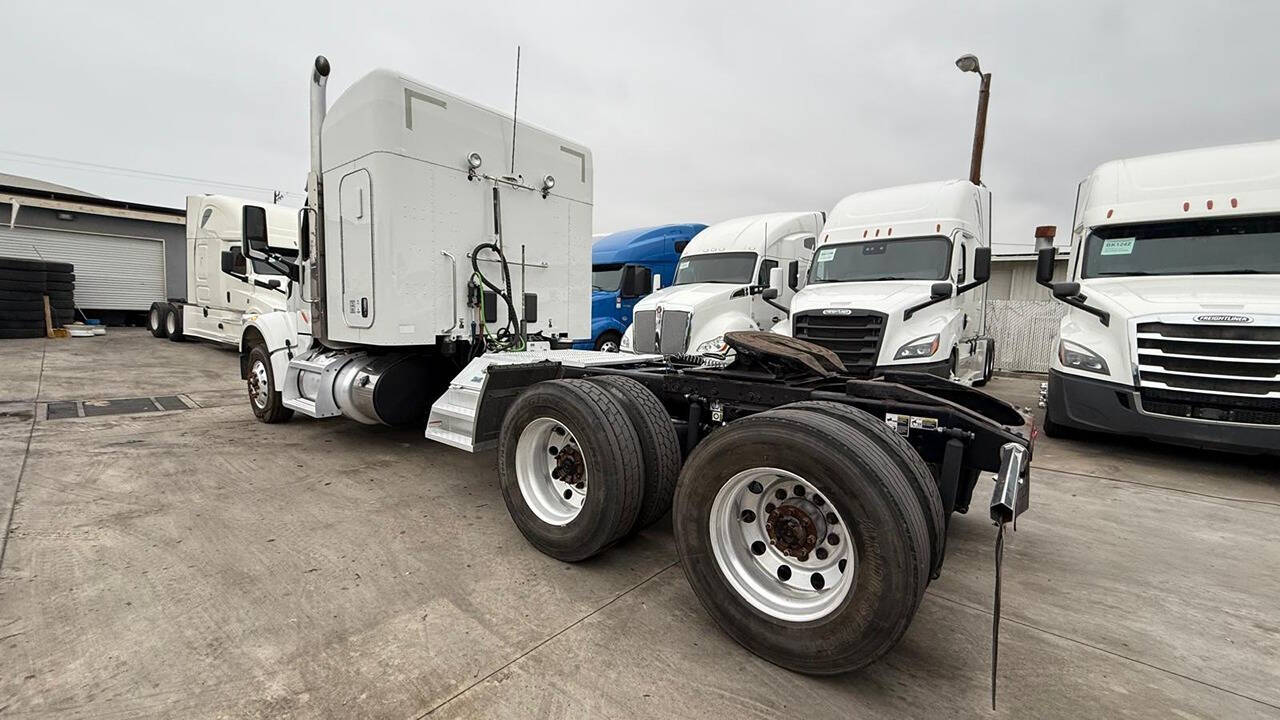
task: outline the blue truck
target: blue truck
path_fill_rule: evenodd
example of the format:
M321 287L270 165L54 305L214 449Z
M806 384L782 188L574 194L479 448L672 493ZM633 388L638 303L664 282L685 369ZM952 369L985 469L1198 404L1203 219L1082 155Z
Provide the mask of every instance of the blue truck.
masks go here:
M699 223L683 223L641 228L615 232L597 240L592 246L592 319L591 338L575 341L574 348L617 351L622 335L631 322L632 308L638 300L652 291L654 276L660 277L663 285L670 284L679 256L690 240L707 226Z

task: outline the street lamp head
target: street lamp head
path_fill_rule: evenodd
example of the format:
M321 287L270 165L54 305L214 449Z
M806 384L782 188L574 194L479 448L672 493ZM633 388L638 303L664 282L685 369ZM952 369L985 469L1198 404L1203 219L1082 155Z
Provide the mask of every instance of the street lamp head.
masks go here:
M956 66L963 72L973 72L981 74L978 58L972 54L965 54L955 61Z

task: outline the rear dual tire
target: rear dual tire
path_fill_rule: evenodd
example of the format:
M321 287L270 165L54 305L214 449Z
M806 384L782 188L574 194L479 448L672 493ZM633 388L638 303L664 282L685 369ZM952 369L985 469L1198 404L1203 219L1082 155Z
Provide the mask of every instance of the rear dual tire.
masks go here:
M523 392L507 411L500 433L498 453L500 485L507 508L518 529L536 549L558 560L575 563L598 554L631 530L639 513L643 492L642 447L637 431L613 393L598 385L584 380L556 380L537 383Z
M163 338L167 337L166 321L170 308L167 303L159 303L157 302L152 304L148 312L147 321L147 329L155 338Z
M760 657L789 669L810 674L833 674L857 669L880 658L900 640L919 605L929 577L931 555L929 521L902 461L884 449L885 442L857 424L814 408L778 408L737 421L713 433L693 450L681 473L675 499L674 527L682 569L703 606L726 633ZM740 514L725 511L725 492L741 487L741 479L762 472L784 479L783 483L758 481L762 492L777 485L768 520L759 516L750 482L740 502L747 503ZM735 537L746 543L754 535L737 527L773 520L779 529L796 517L799 531L750 543L746 552L732 544ZM813 549L802 543L818 524L830 534ZM839 552L849 552L837 574L822 564ZM817 496L834 515L813 514ZM826 558L817 558L818 548L826 548Z

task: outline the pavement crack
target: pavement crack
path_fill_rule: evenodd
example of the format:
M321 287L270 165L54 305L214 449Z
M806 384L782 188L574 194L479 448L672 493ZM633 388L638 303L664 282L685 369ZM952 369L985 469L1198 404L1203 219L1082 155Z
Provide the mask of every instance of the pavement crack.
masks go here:
M2 538L0 538L0 577L3 577L3 565L16 511L16 505L31 447L38 416L38 407L48 346L48 338L45 339L42 345L40 368L38 375L36 392L32 400L32 416L21 463L19 469Z
M1035 469L1044 470L1084 478L1099 479L1180 493L1211 499L1233 502L1266 505L1280 508L1280 502L1265 500L1243 498L1217 495L1179 488L1101 475L1082 473L1045 466L1033 465Z
M417 716L416 720L421 720L430 716L440 709L524 658L607 608L622 598L653 580L660 575L677 566L679 561L675 560L669 563L634 585L618 594L589 613L583 616L529 648L495 670L469 684L449 697L423 713Z
M1000 623L1010 623L1100 652L1160 672L1241 698L1275 710L1280 710L1279 705L1197 678L1148 662L1075 638L1023 621L1003 615ZM990 616L991 611L964 601L949 597L932 590L926 590L927 594L947 602Z

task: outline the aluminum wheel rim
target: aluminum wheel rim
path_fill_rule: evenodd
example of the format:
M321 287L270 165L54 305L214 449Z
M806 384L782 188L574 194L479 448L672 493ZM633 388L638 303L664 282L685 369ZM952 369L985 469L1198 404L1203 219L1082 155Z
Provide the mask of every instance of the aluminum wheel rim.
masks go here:
M159 314L157 310L152 309L149 314L149 319L150 329L155 330L159 330Z
M166 329L168 333L172 334L176 332L176 320L173 314L171 312L166 318Z
M265 364L260 360L255 360L251 367L248 380L250 398L254 405L260 409L266 408L270 385Z
M720 571L739 596L757 610L773 618L791 622L806 622L821 619L836 610L850 593L856 572L856 551L842 516L809 481L789 471L767 467L747 469L731 477L719 490L711 506L709 527L712 549ZM785 541L787 523L793 528L814 530L815 544L807 554ZM769 520L774 520L773 538L770 532ZM822 517L817 523L815 513Z
M572 433L560 422L551 418L543 417L534 419L522 430L517 442L515 464L518 486L526 505L542 521L550 525L563 526L573 521L581 512L587 492L587 465L580 446Z
M603 352L610 352L615 353L619 351L619 342L610 340L602 343L600 349Z

